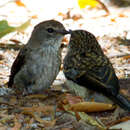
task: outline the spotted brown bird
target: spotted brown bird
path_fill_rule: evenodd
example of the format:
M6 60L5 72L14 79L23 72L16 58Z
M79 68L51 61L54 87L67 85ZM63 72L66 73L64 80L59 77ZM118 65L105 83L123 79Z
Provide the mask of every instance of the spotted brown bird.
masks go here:
M127 100L124 96L119 93L120 88L118 79L116 75L113 67L111 63L107 57L103 52L99 44L94 35L89 32L82 30L76 30L71 32L71 36L70 41L68 47L68 51L66 56L64 59L64 65L63 69L65 76L68 80L71 80L78 84L88 88L102 93L110 98L121 107L125 109L126 110L130 111L130 101Z
M50 20L42 22L41 23L35 26L31 36L29 40L25 46L21 49L13 64L11 69L11 73L9 79L8 86L14 88L15 90L24 94L41 93L45 90L48 89L55 79L60 69L61 61L61 52L60 50L61 42L65 34L68 34L69 32L65 30L64 26L59 22L54 20Z

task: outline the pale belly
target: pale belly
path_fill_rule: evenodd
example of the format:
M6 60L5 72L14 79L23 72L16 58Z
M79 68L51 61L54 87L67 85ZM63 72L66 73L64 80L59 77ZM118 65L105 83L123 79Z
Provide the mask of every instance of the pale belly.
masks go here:
M42 51L38 53L35 53L35 55L29 57L28 59L29 59L22 69L16 76L14 82L17 85L25 88L28 92L29 93L36 93L40 91L42 91L48 89L52 84L58 74L61 62L59 56L54 52L50 50L47 50L43 52Z

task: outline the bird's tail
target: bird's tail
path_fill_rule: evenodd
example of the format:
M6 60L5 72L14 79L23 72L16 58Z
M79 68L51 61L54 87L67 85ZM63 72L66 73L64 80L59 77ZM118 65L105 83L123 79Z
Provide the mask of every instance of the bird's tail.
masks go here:
M112 101L113 100L122 108L130 112L130 102L126 97L121 94L117 94L117 96L112 97Z

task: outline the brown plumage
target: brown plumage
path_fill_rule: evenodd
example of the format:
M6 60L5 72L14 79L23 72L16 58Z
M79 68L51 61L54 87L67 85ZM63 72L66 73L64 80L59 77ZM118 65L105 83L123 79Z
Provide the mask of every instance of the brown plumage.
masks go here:
M11 71L10 77L9 79L8 86L14 88L15 90L24 94L33 93L41 93L45 90L48 89L55 79L59 71L61 63L61 59L60 57L61 53L60 48L61 42L65 34L68 34L69 32L65 30L64 26L60 23L58 21L52 20L48 20L50 21L45 21L37 25L36 25L28 42L20 51L17 57L12 66Z
M127 100L124 96L119 93L119 88L120 90L118 79L116 75L113 67L106 55L104 55L104 54L94 35L86 31L82 30L74 30L76 31L72 31L70 41L68 47L68 51L66 56L64 60L64 70L63 70L66 77L66 78L75 82L78 84L93 90L100 92L109 97L116 103L123 108L129 111L130 111L130 101Z

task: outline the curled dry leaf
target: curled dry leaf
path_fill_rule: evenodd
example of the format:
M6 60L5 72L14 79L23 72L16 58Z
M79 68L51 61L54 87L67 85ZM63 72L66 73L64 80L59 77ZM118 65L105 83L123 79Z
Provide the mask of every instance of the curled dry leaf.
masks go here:
M111 104L100 103L94 102L80 102L82 103L73 104L70 106L70 110L74 111L85 112L96 112L103 111L112 110L116 107Z
M80 97L78 96L72 96L71 94L65 93L67 94L62 94L59 98L59 104L61 105L74 104L78 103L84 100Z

